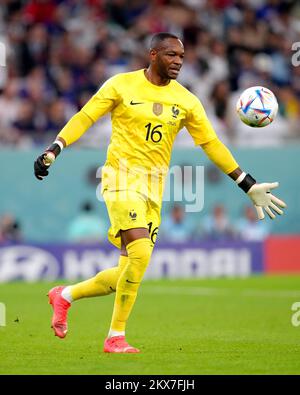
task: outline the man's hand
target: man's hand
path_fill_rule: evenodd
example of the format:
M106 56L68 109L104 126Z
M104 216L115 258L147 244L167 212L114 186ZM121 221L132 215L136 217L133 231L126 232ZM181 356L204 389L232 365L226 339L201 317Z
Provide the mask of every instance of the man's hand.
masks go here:
M61 152L66 144L66 143L62 141L63 140L59 138L53 142L46 150L43 154L38 157L34 163L34 173L37 179L41 180L49 174L48 170L50 166Z
M254 204L256 209L257 213L259 219L264 219L265 215L263 210L265 210L268 215L271 219L275 218L274 212L282 216L283 212L280 208L286 208L286 203L279 199L270 193L270 189L271 190L275 188L279 185L278 181L273 183L267 183L255 184L249 189L247 193Z
M55 154L51 152L46 152L44 153L38 157L34 163L34 173L37 179L41 180L49 174L48 170L50 166L55 160Z

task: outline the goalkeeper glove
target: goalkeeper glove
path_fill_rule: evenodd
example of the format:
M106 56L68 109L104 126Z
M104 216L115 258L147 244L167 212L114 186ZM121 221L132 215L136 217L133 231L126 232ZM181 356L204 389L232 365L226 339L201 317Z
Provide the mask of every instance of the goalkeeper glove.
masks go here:
M58 155L59 155L63 148L63 144L59 141L55 141L46 151L35 160L34 165L34 173L37 179L41 180L49 174L48 170L50 166L55 160Z
M286 207L286 203L270 193L270 189L271 190L279 186L279 182L269 183L263 183L259 184L248 174L242 173L236 181L239 187L245 191L252 201L256 209L257 213L259 219L264 219L265 216L264 211L266 212L271 219L273 219L276 217L275 213L282 215L283 211L280 209Z

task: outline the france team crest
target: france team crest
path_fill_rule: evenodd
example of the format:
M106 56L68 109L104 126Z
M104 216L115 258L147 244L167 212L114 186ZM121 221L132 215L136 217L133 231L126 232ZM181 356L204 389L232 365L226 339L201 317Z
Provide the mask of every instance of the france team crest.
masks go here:
M153 103L153 113L158 116L162 114L163 110L163 105L160 103Z

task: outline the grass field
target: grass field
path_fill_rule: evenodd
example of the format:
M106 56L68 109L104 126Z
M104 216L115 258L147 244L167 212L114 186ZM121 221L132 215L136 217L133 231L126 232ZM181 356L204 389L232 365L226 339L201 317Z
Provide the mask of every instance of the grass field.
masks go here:
M142 350L140 355L111 355L102 353L103 341L109 327L113 303L113 296L83 300L73 304L69 316L69 335L63 340L56 338L50 329L51 307L47 303L46 293L53 284L45 283L30 284L16 283L0 285L0 301L6 303L7 313L7 327L0 327L0 374L154 374L300 374L300 326L296 327L291 324L292 311L291 307L293 303L300 300L300 277L253 277L246 279L226 279L167 281L149 281L143 283L131 318L127 326L128 341Z

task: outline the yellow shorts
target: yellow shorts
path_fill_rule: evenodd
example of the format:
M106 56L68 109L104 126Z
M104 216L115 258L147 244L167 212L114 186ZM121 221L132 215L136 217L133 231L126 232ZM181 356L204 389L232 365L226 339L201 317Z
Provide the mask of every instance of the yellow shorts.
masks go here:
M126 230L136 228L148 228L151 240L154 246L160 222L160 216L161 206L151 200L147 199L144 195L138 192L129 190L117 191L111 191L105 190L103 194L111 224L108 233L108 238L110 242L120 249L121 245L120 230Z

